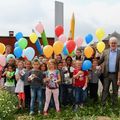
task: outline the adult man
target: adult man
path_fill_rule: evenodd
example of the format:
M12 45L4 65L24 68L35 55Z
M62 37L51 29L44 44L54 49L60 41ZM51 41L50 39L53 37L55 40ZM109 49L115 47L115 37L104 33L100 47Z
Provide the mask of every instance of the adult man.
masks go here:
M104 52L100 59L99 64L103 63L104 61L104 81L103 85L102 100L102 105L104 106L106 102L106 100L108 96L109 92L109 88L112 81L112 87L113 91L112 102L113 105L117 103L118 91L118 87L117 83L119 83L120 79L120 50L117 49L117 43L118 41L116 37L111 37L109 40L109 42L110 48L104 51Z

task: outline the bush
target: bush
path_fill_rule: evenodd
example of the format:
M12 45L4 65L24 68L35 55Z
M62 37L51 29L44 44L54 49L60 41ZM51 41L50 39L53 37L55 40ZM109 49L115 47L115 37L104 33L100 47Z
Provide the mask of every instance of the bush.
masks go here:
M17 99L16 95L14 95L5 90L1 89L0 90L0 120L5 119L11 116L15 113L16 109Z

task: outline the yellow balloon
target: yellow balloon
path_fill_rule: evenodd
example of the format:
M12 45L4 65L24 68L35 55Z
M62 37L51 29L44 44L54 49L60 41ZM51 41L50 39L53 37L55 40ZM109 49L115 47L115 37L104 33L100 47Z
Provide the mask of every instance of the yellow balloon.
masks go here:
M64 46L63 42L59 41L57 41L53 44L53 48L55 55L61 54L62 51Z
M96 36L99 41L101 41L105 35L105 33L104 29L100 28L96 30Z
M94 51L92 47L88 46L84 49L84 54L86 57L87 58L91 58L94 53Z
M51 45L47 45L43 48L43 52L46 57L49 58L52 56L53 52L53 47Z
M29 38L32 43L35 43L36 42L38 38L36 34L37 33L31 33Z
M105 47L105 43L101 41L102 42L98 42L97 45L97 50L101 53L104 51Z
M2 43L0 43L0 54L3 54L5 52L5 48L6 48L4 44Z

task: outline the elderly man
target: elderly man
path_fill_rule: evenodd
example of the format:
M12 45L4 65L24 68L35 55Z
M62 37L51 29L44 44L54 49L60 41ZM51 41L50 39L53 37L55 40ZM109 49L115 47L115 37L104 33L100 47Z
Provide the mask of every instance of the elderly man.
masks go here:
M117 103L118 91L118 84L120 81L120 50L118 50L117 45L118 41L116 37L111 37L109 40L110 49L105 50L103 54L100 59L99 64L103 63L104 61L104 82L102 96L102 105L104 106L106 104L106 100L108 96L109 92L109 88L111 83L112 83L113 94L112 99L112 103L113 105Z

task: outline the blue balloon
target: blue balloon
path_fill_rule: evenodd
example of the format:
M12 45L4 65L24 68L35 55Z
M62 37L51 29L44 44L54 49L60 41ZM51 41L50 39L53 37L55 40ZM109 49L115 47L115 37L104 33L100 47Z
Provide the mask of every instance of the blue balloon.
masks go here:
M14 47L18 47L19 46L17 41L16 43L15 41Z
M14 55L17 57L15 58L20 58L22 55L22 49L20 47L16 47L14 50Z
M22 37L23 39L23 34L20 32L18 32L15 36L17 41L21 39Z
M35 54L35 50L31 47L28 47L25 49L24 56L30 61L34 58Z
M93 39L93 35L92 34L88 34L85 38L87 44L89 44Z
M85 60L82 65L82 70L86 70L85 71L90 69L92 66L92 64L90 60Z
M38 39L35 44L38 51L41 56L43 53L43 52L39 39Z
M68 55L69 54L67 49L66 44L64 44L63 51L62 50L63 55Z

